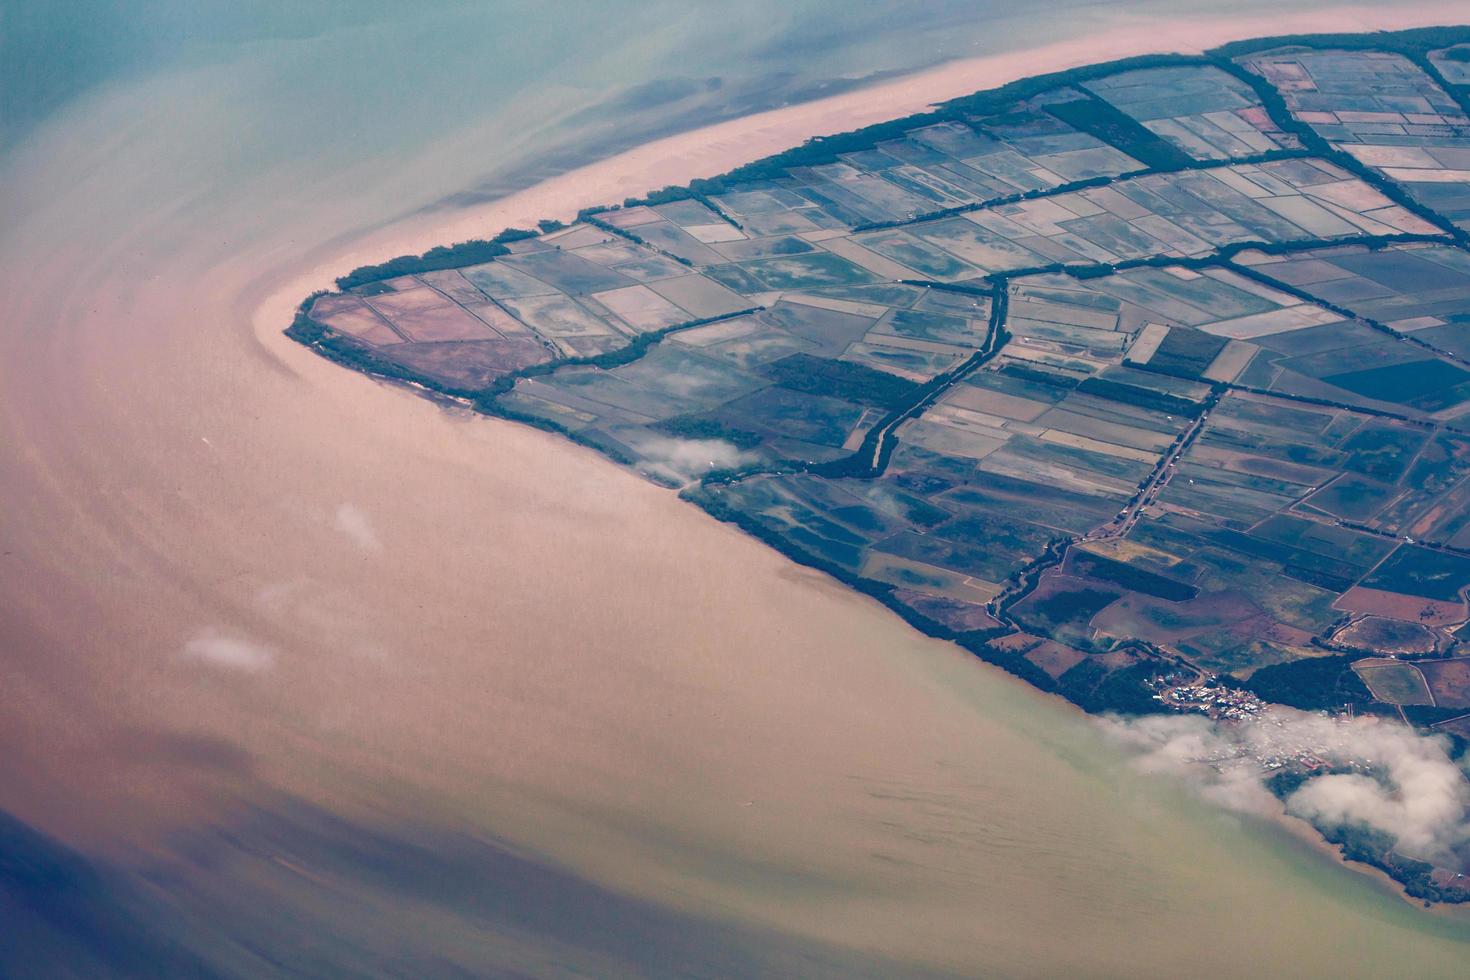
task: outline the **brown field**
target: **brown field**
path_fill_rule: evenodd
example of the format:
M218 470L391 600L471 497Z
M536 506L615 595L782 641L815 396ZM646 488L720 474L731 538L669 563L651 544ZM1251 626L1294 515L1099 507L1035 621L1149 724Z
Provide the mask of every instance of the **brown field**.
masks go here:
M311 306L310 312L313 317L321 319L342 311L358 309L362 304L360 299L353 295L334 293L330 293L318 297Z
M334 330L354 337L374 346L402 344L405 338L397 332L379 314L360 302L349 305L343 305L328 315L316 317Z
M1435 634L1421 623L1413 623L1373 616L1368 616L1354 622L1337 633L1332 639L1336 642L1350 647L1384 653L1429 653L1435 651L1437 644Z
M599 228L589 225L581 225L553 234L548 234L544 240L560 249L567 250L597 245L617 240L611 234Z
M1042 574L1034 590L1012 608L1012 614L1020 622L1034 629L1056 635L1090 638L1093 631L1092 622L1098 610L1128 594L1118 586L1068 574L1053 568Z
M1127 538L1112 538L1088 542L1084 550L1127 563L1134 562L1172 567L1182 561L1179 557Z
M1044 640L1024 655L1027 659L1055 679L1086 658L1085 654L1071 647L1049 640Z
M593 294L593 298L639 331L655 330L690 321L694 317L644 285L633 285Z
M499 334L457 305L447 302L443 305L395 315L393 319L395 327L417 342L438 342L501 339Z
M1379 616L1406 622L1418 622L1430 626L1441 626L1462 623L1466 618L1465 604L1440 601L1355 586L1333 603L1334 608L1347 612Z
M990 645L1000 650L1008 652L1018 652L1027 650L1043 642L1041 637L1026 632L1018 631L991 641Z
M1221 592L1203 594L1194 599L1176 603L1136 593L1127 594L1093 618L1093 627L1110 635L1142 639L1154 643L1170 645L1202 633L1233 629L1248 623L1252 632L1259 633L1261 628L1273 624L1249 598L1240 593Z
M448 385L456 387L480 388L502 376L551 359L550 353L540 344L532 340L512 339L470 341L455 343L424 343L402 344L385 353L390 359Z
M1470 482L1454 488L1438 499L1436 504L1417 518L1407 533L1418 538L1441 540L1461 530L1464 515L1470 507Z
M944 403L988 414L1024 421L1033 421L1052 407L1045 403L969 385L958 385L943 397Z
M463 277L457 269L423 273L419 277L422 281L432 286L453 301L465 305L485 302L486 297L480 290Z
M419 284L414 280L415 286L394 292L377 294L363 300L369 305L388 318L393 319L402 314L412 313L451 305L449 301L435 289Z
M1115 670L1130 666L1148 658L1133 649L1126 648L1095 655L1090 658L1110 670Z
M599 216L604 221L619 228L629 228L662 220L662 216L647 207L640 206L607 213Z
M1470 709L1470 658L1457 658L1449 660L1421 662L1416 665L1425 678L1437 704L1442 707Z
M893 594L901 602L921 614L957 632L996 628L1001 624L989 615L982 605L905 589L896 589Z
M1277 621L1258 623L1239 623L1232 628L1233 632L1244 637L1253 637L1288 647L1310 650L1313 633L1308 630Z
M495 303L486 300L479 303L469 305L465 308L506 338L524 338L533 339L537 336L526 325Z

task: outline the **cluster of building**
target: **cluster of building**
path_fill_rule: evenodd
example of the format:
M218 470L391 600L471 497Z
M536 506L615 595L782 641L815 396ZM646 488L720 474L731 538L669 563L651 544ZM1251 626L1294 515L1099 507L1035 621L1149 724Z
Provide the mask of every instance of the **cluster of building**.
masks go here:
M1181 711L1197 711L1213 719L1240 720L1257 717L1268 705L1251 692L1224 686L1182 685L1171 686L1164 685L1154 695L1155 699L1169 707Z

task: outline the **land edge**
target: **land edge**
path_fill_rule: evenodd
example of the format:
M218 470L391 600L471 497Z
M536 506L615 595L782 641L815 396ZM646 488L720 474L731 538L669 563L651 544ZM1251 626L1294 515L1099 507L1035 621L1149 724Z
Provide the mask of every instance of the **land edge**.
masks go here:
M897 117L847 132L811 138L800 145L742 165L710 178L700 178L625 200L624 206L703 197L719 191L721 181L736 183L761 179L772 169L791 164L793 155L807 163L882 139L890 130L910 128L943 118L942 112L968 102L1015 102L1041 92L1120 71L1169 65L1218 64L1248 53L1290 47L1395 49L1427 68L1423 45L1411 42L1429 36L1436 48L1470 40L1470 27L1443 26L1341 34L1291 34L1231 41L1198 54L1142 54L1020 78L995 87L930 105L929 110ZM433 401L488 416L526 423L556 434L608 458L611 454L578 438L577 434L537 419L522 417L494 406L491 400L520 378L578 363L607 367L636 360L667 334L750 312L746 311L677 325L642 336L626 348L594 358L564 360L508 375L495 385L490 398L474 397L485 393L453 390L382 360L361 358L365 348L349 344L346 349L323 343L323 329L305 314L312 300L328 290L318 290L301 302L286 335L327 359L380 381L395 383ZM699 483L682 489L679 497L773 548L791 561L826 574L861 595L878 601L925 635L954 643L963 650L1025 681L1038 693L1051 694L1090 715L1116 711L1114 705L1084 705L1064 694L1049 677L1018 657L991 649L987 642L1008 629L957 632L901 604L892 595L893 586L864 579L807 553L698 494ZM1382 865L1348 858L1341 847L1307 822L1284 812L1276 823L1317 850L1335 853L1340 862L1387 886L1411 905L1446 905L1413 894ZM413 266L414 256L403 256L380 265L360 267L337 279L338 289L434 268ZM448 260L447 268L476 262L459 249L500 244L536 233L510 228L495 238L432 248L417 260ZM1343 164L1400 204L1407 201L1394 184L1370 174L1340 151L1322 150L1319 139L1313 153ZM584 207L575 217L597 223L596 215L609 207ZM502 248L477 260L486 261L509 250ZM1429 67L1430 76L1444 86L1440 73ZM1274 116L1279 114L1268 97L1263 99ZM1448 235L1464 247L1464 234ZM1023 582L1040 568L1023 570ZM1320 241L1298 247L1321 247ZM407 259L408 269L394 267ZM1010 600L1026 595L1024 588Z

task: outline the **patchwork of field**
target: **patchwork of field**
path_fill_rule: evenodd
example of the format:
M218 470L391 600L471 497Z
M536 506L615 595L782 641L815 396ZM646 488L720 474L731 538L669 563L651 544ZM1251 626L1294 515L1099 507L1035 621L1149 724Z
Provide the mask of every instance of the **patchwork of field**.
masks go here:
M1462 417L1470 408L1470 254L1458 247L1432 244L1404 244L1377 251L1356 247L1295 252L1284 256L1244 255L1237 260L1262 276L1351 315L1357 322L1324 325L1289 336L1273 351L1261 350L1241 376L1242 383L1371 407L1375 410L1445 419Z
M1356 646L1414 653L1452 644L1441 628L1467 618L1463 592L1470 583L1470 556L1448 544L1470 518L1470 509L1456 498L1470 469L1470 439L1461 433L1334 408L1293 403L1254 393L1230 391L1213 407L1194 441L1168 465L1167 478L1120 544L1080 544L1079 549L1105 551L1128 566L1123 578L1146 573L1145 588L1112 589L1123 597L1071 629L1146 640L1183 652L1201 667L1244 675L1263 665L1312 654L1312 637L1325 637L1344 616L1367 615L1402 622L1402 630L1358 628ZM1419 533L1411 543L1404 531L1411 523ZM1119 578L1110 564L1104 582ZM1448 526L1436 522L1452 510Z
M1161 256L1197 258L1240 243L1289 243L1380 235L1435 234L1436 228L1338 167L1324 161L1302 158L1129 177L1096 187L971 208L938 217L924 217L935 210L907 200L893 212L879 212L873 203L891 198L893 172L861 170L851 162L792 170L793 176L752 185L709 199L739 230L696 202L678 202L678 214L667 214L674 206L628 208L599 217L627 234L657 245L742 295L899 279L970 283L992 274L1063 264L1117 263ZM958 123L916 129L907 139L941 142L938 131L955 136ZM950 208L974 202L945 199L928 203ZM711 229L718 230L721 241L699 242ZM967 128L968 139L981 140L980 131Z
M1470 228L1470 121L1461 105L1406 56L1389 52L1292 50L1243 58L1241 63L1264 77L1279 91L1292 113L1330 143L1404 187L1412 197L1464 228ZM1456 63L1442 57L1437 64Z
M852 241L939 281L964 281L972 277L1057 265L1113 264L1155 257L1198 258L1241 243L1289 243L1373 235L1432 234L1435 228L1334 165L1309 158L1138 176L1115 182L1108 186L1037 198L852 236ZM936 254L944 258L938 263L924 258Z
M1470 615L1470 252L1440 216L1470 228L1470 127L1456 99L1410 59L1393 53L1288 49L1207 64L1184 59L1082 78L1007 104L947 110L753 166L740 180L720 178L478 245L392 264L314 302L306 313L342 360L457 395L484 410L560 431L669 486L797 558L868 590L913 619L1088 707L1155 708L1150 680L1252 674L1341 651L1372 656L1340 671L1385 704L1435 710L1470 704L1468 670L1453 654ZM1470 75L1470 58L1454 47L1430 56L1452 86ZM1309 153L1306 125L1329 144ZM1261 78L1286 102L1262 102Z
M1456 657L1445 659L1417 661L1413 662L1372 658L1356 661L1353 668L1373 692L1377 700L1396 705L1424 705L1448 709L1470 709L1470 657Z
M897 447L880 476L859 478L805 473L761 475L701 489L705 498L793 550L850 574L902 590L898 601L933 619L916 596L943 597L949 622L962 613L978 615L1049 547L1114 525L1213 396L1208 384L1138 370L1123 363L1124 350L1149 316L1122 296L1137 296L1158 276L1187 283L1201 277L1183 270L1146 269L1085 282L1057 273L1014 279L1007 288L1007 325L1013 334L999 355L965 376L895 429ZM1069 659L1079 673L1066 682L1099 684L1111 671L1136 664L1139 654L1097 643L1069 625L1078 595L1054 597L1037 592L1009 612L1049 640L1019 654L1046 671ZM1075 551L1067 558L1067 571L1087 574ZM1111 601L1122 593L1094 589L1080 594Z
M898 447L878 478L823 477L812 473L760 475L737 483L706 488L708 492L830 562L899 587L917 588L920 580L948 583L939 594L968 601L987 601L1051 541L1082 534L1115 517L1189 422L1187 416L1170 416L1157 402L1199 407L1187 397L1208 395L1204 385L1178 394L1133 384L1126 368L1115 376L1081 379L1076 374L1005 358L955 385L923 413L898 427ZM1189 386L1163 378L1166 386ZM1080 381L1099 380L1095 388Z
M1139 325L1124 354L1124 362L1156 373L1208 383L1252 383L1259 380L1251 369L1258 359L1269 359L1291 349L1292 338L1315 331L1350 334L1354 328L1342 315L1251 277L1229 264L1195 270L1176 266L1130 270L1078 284L1091 295L1090 302L1116 302L1125 322Z
M1007 117L983 126L943 123L912 130L898 139L878 143L870 150L841 154L838 163L792 168L786 178L777 182L788 192L846 227L906 219L937 210L997 200L1086 180L1145 170L1147 165L1123 151L1069 125L1059 114L1028 105ZM722 207L741 214L739 202L717 199ZM768 223L756 221L754 231L771 231Z
M1213 66L1133 70L1083 84L1085 89L1197 160L1227 159L1253 156L1301 144L1293 135L1281 132L1251 88L1239 79Z
M500 399L502 407L517 415L553 422L622 459L636 460L644 473L677 485L712 471L762 464L826 462L852 454L872 427L910 399L921 384L963 365L987 339L991 306L987 297L892 284L782 294L757 312L678 332L638 361L614 368L572 367L520 383Z
M371 284L348 293L323 295L312 306L309 315L329 328L372 346L381 356L451 387L476 389L506 375L556 360L588 358L619 350L642 334L741 311L750 305L742 297L662 253L586 224L510 243L510 254L485 264L398 277Z
M1295 145L1270 119L1249 86L1218 68L1193 66L1127 72L1038 96L1003 114L920 126L819 165L788 167L778 177L746 183L711 196L605 210L581 224L511 241L506 254L490 262L392 277L318 299L309 313L330 330L370 346L384 359L451 389L474 389L555 361L590 361L628 347L639 336L775 304L792 292L869 305L869 296L844 297L839 289L911 281L986 285L987 277L1058 266L1111 265L1165 258L1198 259L1244 243L1276 245L1378 236L1433 235L1437 228L1333 163L1305 156L1229 165L1197 165L1194 161L1255 155ZM900 341L864 341L839 352L845 360L922 382L954 365L956 344L900 335ZM559 412L532 401L537 411L585 425L604 418L601 412ZM647 424L645 419L607 419L605 425Z

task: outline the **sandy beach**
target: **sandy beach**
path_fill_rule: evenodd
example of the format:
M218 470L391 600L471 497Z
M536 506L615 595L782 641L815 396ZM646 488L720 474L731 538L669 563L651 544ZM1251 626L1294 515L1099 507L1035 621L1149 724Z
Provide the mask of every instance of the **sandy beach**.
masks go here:
M1316 12L1290 11L1274 17L1186 17L1175 20L1139 19L1092 35L1000 55L959 60L895 80L674 135L577 168L484 205L406 219L367 236L289 284L264 305L255 321L262 332L279 332L302 297L315 290L331 288L333 279L354 267L471 238L489 237L505 227L531 227L540 219L570 220L585 207L616 203L667 186L716 175L818 137L845 132L919 112L935 104L1031 76L1140 55L1160 53L1196 54L1233 41L1302 33L1387 31L1459 22L1467 14L1463 4L1449 1L1394 5L1356 3Z

